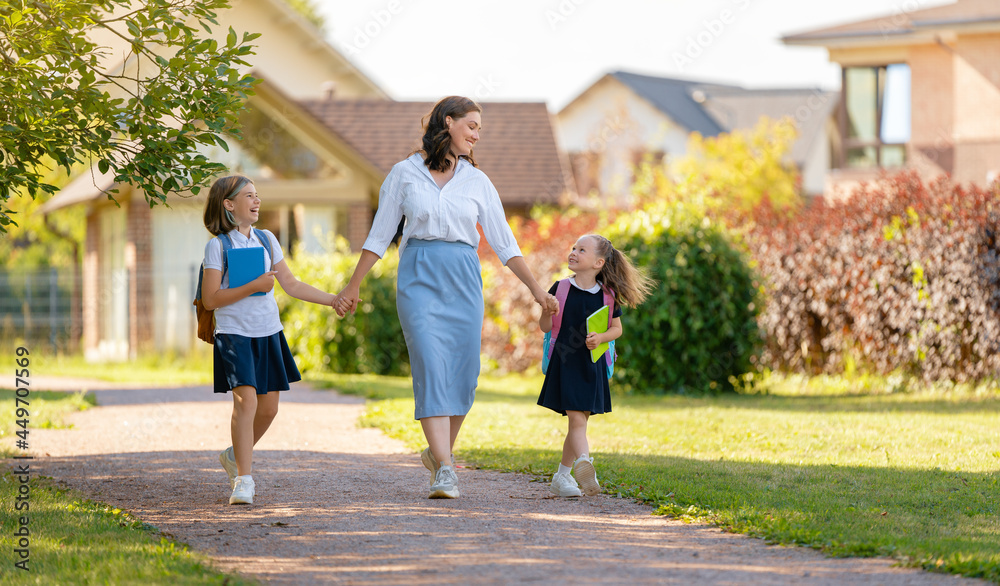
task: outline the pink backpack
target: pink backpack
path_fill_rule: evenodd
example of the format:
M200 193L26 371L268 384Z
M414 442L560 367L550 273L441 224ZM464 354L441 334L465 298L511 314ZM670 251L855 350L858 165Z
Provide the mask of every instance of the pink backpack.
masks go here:
M571 284L569 278L558 281L556 295L560 310L553 318L552 329L544 335L543 346L542 373L546 373L551 358L561 325L561 319ZM610 380L613 373L614 363L617 357L615 350L615 341L611 340L608 350L605 354L605 359L607 367L607 375ZM609 329L612 325L614 308L614 294L612 290L601 284L605 305L609 306Z

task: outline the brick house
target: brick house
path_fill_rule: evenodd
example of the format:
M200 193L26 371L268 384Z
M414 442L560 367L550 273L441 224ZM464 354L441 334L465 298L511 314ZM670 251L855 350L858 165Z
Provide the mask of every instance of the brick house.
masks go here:
M928 177L947 173L959 182L989 183L1000 174L1000 3L995 0L960 0L951 4L913 11L901 11L882 17L784 36L783 43L794 46L818 46L827 48L830 60L842 68L842 96L838 106L830 189L847 188L861 181L874 179L884 169L911 168Z
M605 202L624 202L628 196L635 165L645 160L656 162L686 153L688 139L692 132L709 137L735 130L753 128L763 115L773 119L791 117L796 123L800 135L790 149L789 158L801 173L804 193L812 195L822 193L828 169L832 113L838 101L835 93L814 88L748 89L733 85L654 76L618 71L603 76L564 107L557 115L557 130L561 148L567 153L578 193L595 195Z
M218 147L204 150L204 154L253 179L264 204L257 226L273 231L287 254L300 242L308 252L322 252L330 234L342 235L358 250L370 228L381 184L392 163L405 157L420 138L420 120L434 104L395 102L323 39L322 34L287 6L283 0L243 0L237 9L220 14L218 30L259 31L251 73L261 81L240 117L243 140L229 140L229 153ZM82 347L87 360L126 360L148 352L188 352L196 342L194 312L191 304L204 247L210 236L201 221L207 189L195 197L170 197L168 206L149 207L141 193L126 185L116 185L94 168L76 178L42 207L43 214L71 205L88 206L82 273ZM483 170L490 174L506 205L519 210L536 201L553 201L563 196L566 186L554 183L563 174L545 104L485 104L484 118L490 124L476 155ZM522 155L511 146L536 145L533 162L513 157L525 173L511 173L509 154ZM550 185L548 191L527 189L526 182ZM103 194L116 186L118 207ZM378 113L378 120L366 118L367 113ZM526 130L522 124L526 119L534 124Z

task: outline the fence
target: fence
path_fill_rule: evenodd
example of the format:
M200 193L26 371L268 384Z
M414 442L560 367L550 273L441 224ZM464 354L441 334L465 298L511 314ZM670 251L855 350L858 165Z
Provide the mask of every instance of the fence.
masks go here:
M80 337L79 324L74 325L73 315L74 275L72 269L52 269L0 271L0 335L6 343L23 341L32 344L49 344L53 351L66 351L76 347Z

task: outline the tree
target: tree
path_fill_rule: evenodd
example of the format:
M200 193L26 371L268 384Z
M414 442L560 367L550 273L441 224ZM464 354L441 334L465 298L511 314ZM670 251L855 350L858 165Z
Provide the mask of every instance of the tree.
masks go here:
M639 171L634 191L641 203L664 201L681 201L689 205L704 206L704 213L742 213L749 212L763 203L778 213L793 213L801 207L798 172L785 160L798 133L791 119L773 120L762 117L753 129L737 130L707 138L695 133L689 139L687 154L674 158L665 166L643 166Z
M256 32L239 35L231 27L223 42L212 37L218 11L229 7L228 0L12 0L0 5L0 97L5 105L0 111L0 233L14 222L7 204L11 197L55 192L58 188L46 180L54 167L70 173L84 165L112 175L116 183L128 183L143 191L150 206L164 202L169 193L195 193L225 167L198 153L199 144L228 147L220 135L225 132L238 137L237 115L256 81L239 69L250 65L244 59L252 53Z

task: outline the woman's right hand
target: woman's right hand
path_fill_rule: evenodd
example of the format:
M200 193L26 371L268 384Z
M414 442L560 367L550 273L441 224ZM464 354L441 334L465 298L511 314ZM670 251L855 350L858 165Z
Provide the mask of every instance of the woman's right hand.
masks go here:
M273 289L275 278L277 271L267 271L250 283L254 292L268 293Z

